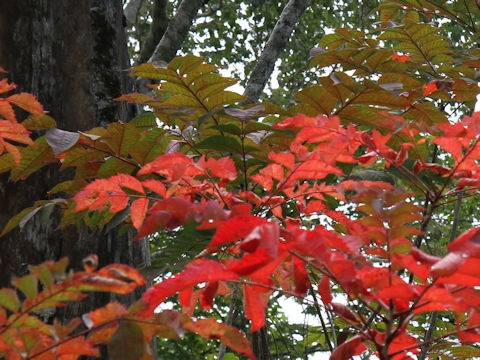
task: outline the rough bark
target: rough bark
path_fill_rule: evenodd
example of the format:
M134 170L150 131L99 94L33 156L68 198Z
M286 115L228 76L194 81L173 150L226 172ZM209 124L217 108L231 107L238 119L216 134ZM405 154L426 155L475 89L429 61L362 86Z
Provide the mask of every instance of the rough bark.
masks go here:
M120 120L126 122L132 117L126 104L112 101L121 94L131 91L132 84L124 70L129 67L129 63L123 24L123 12L121 0L17 0L2 3L0 14L0 66L9 71L9 78L18 85L19 90L34 93L57 122L59 128L72 131L88 129ZM13 231L0 240L0 285L7 285L11 277L26 272L28 264L37 264L46 260L69 256L73 267L79 268L83 257L91 253L98 253L101 266L115 261L133 265L145 261L147 247L131 242L129 236L117 237L114 232L106 234L89 230L85 227L69 227L57 230L59 217L53 214L44 226L35 216L22 231ZM47 191L55 184L72 174L59 173L57 167L49 167L43 171L17 183L9 182L7 174L2 174L0 181L0 201L5 209L0 214L0 227L4 227L9 218L37 200L48 197ZM99 306L109 300L108 295L95 295L80 308L67 309L76 316L92 306Z
M255 66L248 80L244 93L247 98L245 104L256 102L260 97L267 82L270 78L275 67L275 63L286 46L288 41L300 18L307 6L308 0L290 0L283 10Z
M169 23L167 28L163 36L157 46L149 61L151 62L156 61L163 61L167 63L173 59L180 48L187 35L195 17L202 6L208 2L208 0L183 0L179 6L175 15Z
M167 28L169 23L169 19L167 14L167 10L168 0L155 0L152 11L152 21L149 32L141 49L138 59L137 63L140 64L147 62L150 58L155 50L156 46L162 38Z

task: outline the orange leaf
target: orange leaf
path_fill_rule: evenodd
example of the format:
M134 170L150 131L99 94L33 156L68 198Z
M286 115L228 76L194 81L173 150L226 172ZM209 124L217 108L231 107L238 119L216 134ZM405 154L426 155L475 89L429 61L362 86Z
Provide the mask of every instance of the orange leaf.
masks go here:
M196 333L207 339L218 339L233 350L255 360L255 357L250 347L250 344L244 334L234 327L216 321L216 319L210 318L208 319L202 319L185 324L185 328L188 330Z
M400 55L396 53L392 56L392 60L400 61L401 62L405 62L410 60L410 57L407 55Z
M437 91L438 89L436 83L436 81L434 80L425 85L423 85L424 90L423 95L423 96L427 96Z
M81 278L79 289L85 291L107 291L122 294L127 294L139 286L145 285L145 281L139 272L135 269L123 264L112 264L103 268L96 272L87 274Z
M109 179L112 182L140 193L145 194L142 184L139 180L132 176L127 174L120 173L120 174L113 176Z
M0 137L11 140L21 143L31 145L36 144L31 140L29 135L30 131L26 130L24 126L13 121L5 120L0 120Z
M166 197L166 187L161 181L150 179L142 182L143 187L144 187L154 192L163 197Z
M2 79L0 82L0 94L2 94L16 88L16 85L12 83L9 83L7 79ZM0 67L0 72L4 72L2 70Z
M293 154L285 152L281 153L277 153L271 152L269 155L269 159L275 162L284 166L289 169L290 169L294 166L295 162L295 158Z
M21 93L19 94L14 94L7 98L8 101L16 105L30 113L34 115L43 115L44 111L42 105L39 103L34 95L27 93Z
M62 356L59 358L66 358L65 355L81 355L99 357L100 353L98 348L93 347L93 344L86 340L82 337L77 337L59 345L57 348L56 352L58 356Z
M133 225L137 230L138 231L143 224L146 214L148 208L149 200L146 198L139 198L132 203L130 207L130 214L132 221Z
M237 174L237 170L236 170L234 161L230 158L225 157L218 160L211 158L206 162L206 168L211 170L212 176L233 181L236 179Z
M10 103L4 99L0 99L0 115L4 117L7 120L13 121L16 119L14 110ZM1 82L0 84L1 86Z

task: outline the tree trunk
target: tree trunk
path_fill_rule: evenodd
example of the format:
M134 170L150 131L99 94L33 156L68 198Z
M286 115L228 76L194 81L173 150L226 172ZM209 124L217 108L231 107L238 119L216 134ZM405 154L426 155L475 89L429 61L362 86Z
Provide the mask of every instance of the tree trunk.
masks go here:
M34 93L51 116L56 119L58 128L72 131L88 129L120 120L126 122L132 117L126 104L112 101L121 94L131 91L132 83L124 70L129 67L121 0L17 0L3 2L0 7L0 66L9 72L8 77L18 85L19 90ZM11 277L25 273L28 264L37 264L49 259L58 259L67 255L73 267L80 268L82 259L90 253L98 254L101 267L114 261L134 265L148 260L148 247L141 243L132 243L129 236L118 237L115 232L107 233L94 232L84 227L71 227L57 229L59 217L52 215L46 226L41 224L38 217L33 218L22 231L15 230L0 239L0 285L7 285ZM67 172L59 173L57 166L52 166L17 183L8 182L8 176L3 173L0 182L0 202L4 209L0 214L0 227L4 227L9 218L37 200L48 197L47 191L55 184L71 175ZM89 307L102 305L109 300L109 295L91 295L89 303L67 310L67 318L88 311Z

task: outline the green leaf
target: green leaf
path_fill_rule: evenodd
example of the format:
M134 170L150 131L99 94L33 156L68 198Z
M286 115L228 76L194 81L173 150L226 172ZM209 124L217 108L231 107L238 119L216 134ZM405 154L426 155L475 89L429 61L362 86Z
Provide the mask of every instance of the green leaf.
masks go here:
M125 156L128 154L128 150L138 141L140 137L140 133L138 129L130 123L124 124L117 122L108 126L106 134L101 138L112 150L116 154L121 156Z
M30 130L35 130L52 129L57 127L55 120L51 117L47 115L38 116L32 115L22 122L22 125L26 128Z
M146 111L128 123L134 126L141 131L147 130L153 128L158 127L157 121L155 116L153 112L147 111Z
M36 206L34 206L23 209L21 212L14 216L10 219L0 235L1 236L3 236L18 226L21 220L30 213L35 210L36 210Z
M231 137L221 136L211 136L196 144L195 146L197 149L216 150L224 152L235 153L242 153L242 148L240 142L236 139Z
M20 306L20 302L18 298L17 292L15 290L7 288L4 288L0 289L0 306L1 306L13 312L17 312Z
M35 145L28 146L21 151L21 160L19 166L13 169L11 173L11 181L17 181L21 179L24 179L41 168L49 163L55 162L56 160L53 153L51 148L46 141L45 137L43 136L35 140Z
M208 128L211 129L215 129L222 132L227 133L234 135L240 136L242 132L240 128L236 125L232 124L222 124L220 125L215 125Z
M119 173L123 173L130 174L134 172L134 171L139 168L127 162L120 159L113 157L111 157L101 165L98 171L98 178L108 178Z
M31 274L18 278L16 278L12 280L12 285L16 287L23 292L28 299L34 299L38 292L38 280L36 276L32 274Z
M132 321L121 321L119 326L108 342L107 346L109 357L115 360L136 360L141 359L146 345L144 337L141 328Z

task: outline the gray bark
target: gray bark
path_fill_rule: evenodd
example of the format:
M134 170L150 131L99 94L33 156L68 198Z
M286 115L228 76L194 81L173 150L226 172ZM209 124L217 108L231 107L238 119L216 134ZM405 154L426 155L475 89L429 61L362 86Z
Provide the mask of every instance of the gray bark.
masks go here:
M126 19L130 24L134 24L136 21L137 16L143 3L143 0L129 0L127 4L124 9L124 15Z
M151 62L158 61L170 62L176 55L186 37L194 19L198 13L199 9L208 1L202 0L183 0L179 6L175 15L169 23L167 28L163 36L157 46L149 61Z
M250 76L245 89L244 94L247 98L245 104L256 102L260 97L267 82L270 78L275 67L275 63L286 46L288 41L300 18L307 6L308 0L290 0L283 10L264 48L260 57L257 61L255 66Z
M132 84L124 69L130 67L123 25L122 0L18 0L4 2L0 15L0 66L9 71L8 77L18 85L18 90L34 93L52 117L56 119L59 128L72 131L88 129L120 120L126 122L132 117L127 105L112 100L120 95L132 91ZM49 259L58 259L67 255L73 267L79 269L83 258L91 253L98 253L101 267L114 261L132 265L148 261L146 247L131 241L129 236L118 237L115 232L105 234L82 227L69 227L58 229L59 215L54 213L45 225L35 216L22 231L15 230L0 239L0 286L6 286L12 276L21 275L27 270L27 264L37 264ZM0 176L0 202L4 208L0 215L0 228L4 227L8 219L36 201L48 197L47 192L55 184L72 176L69 172L58 173L58 167L53 166L33 175L24 181L10 183L6 174ZM65 318L78 315L110 300L109 294L89 296L89 301L78 307L63 310L67 314Z
M152 11L152 21L149 32L140 52L139 57L137 63L141 64L148 61L154 52L157 45L162 38L167 28L169 23L169 19L167 14L167 10L168 0L155 0Z

